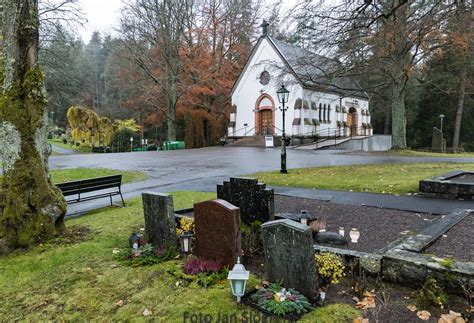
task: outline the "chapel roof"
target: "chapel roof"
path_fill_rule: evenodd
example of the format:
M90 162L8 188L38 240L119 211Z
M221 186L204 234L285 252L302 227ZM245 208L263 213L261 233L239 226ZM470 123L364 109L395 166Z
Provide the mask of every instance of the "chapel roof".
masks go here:
M357 82L353 78L342 75L339 71L341 63L336 60L328 58L292 44L289 44L273 38L267 35L264 35L276 49L287 64L291 71L302 85L304 88L317 91L326 91L339 93L345 96L354 96L368 98L367 94Z

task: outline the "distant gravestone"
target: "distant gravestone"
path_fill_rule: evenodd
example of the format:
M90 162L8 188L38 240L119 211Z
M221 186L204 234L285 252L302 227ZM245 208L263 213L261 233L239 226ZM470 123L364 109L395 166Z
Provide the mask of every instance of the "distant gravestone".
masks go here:
M265 184L259 183L256 179L246 178L230 178L230 182L224 181L223 185L217 185L217 196L219 199L223 199L240 208L240 212L241 218L244 223L249 224L255 221L259 221L263 223L274 219L274 189L267 189Z
M433 128L432 141L432 145L431 150L435 152L445 152L446 148L446 141L443 137L443 135L442 131L435 127Z
M239 208L226 201L217 199L194 204L195 245L197 257L210 260L217 260L224 266L232 267L241 253L240 213Z
M273 221L267 222L262 225L263 241L269 281L274 282L282 281L283 286L287 288L293 288L299 291L307 297L310 302L316 302L319 297L318 277L311 228L298 222L287 219Z
M172 195L158 193L148 192L146 193L142 193L142 198L144 210L145 226L145 230L147 241L157 247L165 248L176 244L176 227Z

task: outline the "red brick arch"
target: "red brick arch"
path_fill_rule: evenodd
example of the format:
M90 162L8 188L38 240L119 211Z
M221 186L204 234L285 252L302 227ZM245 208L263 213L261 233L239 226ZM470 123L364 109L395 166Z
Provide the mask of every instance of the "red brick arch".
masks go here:
M263 93L257 98L255 106L255 132L257 135L261 134L262 130L261 120L261 116L260 114L262 110L270 110L272 114L273 124L272 132L274 135L275 131L275 102L273 98L268 94L267 93ZM269 99L271 103L271 106L265 105L267 106L262 106L260 105L261 103L265 98Z

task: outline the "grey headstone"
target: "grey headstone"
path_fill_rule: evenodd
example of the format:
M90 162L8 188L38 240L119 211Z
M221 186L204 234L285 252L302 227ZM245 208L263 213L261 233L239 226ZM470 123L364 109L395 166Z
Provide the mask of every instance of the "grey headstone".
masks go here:
M158 247L168 247L176 244L176 227L172 195L150 192L142 193L142 197L144 210L145 226L145 231L148 242Z
M255 221L265 222L274 219L274 189L267 189L265 184L259 183L256 179L250 178L230 178L230 182L224 181L223 185L217 185L217 198L225 200L234 205L240 208L240 214L242 222L249 224Z
M306 296L310 302L316 302L319 297L319 292L317 266L315 260L315 254L311 229L307 226L291 220L284 219L263 223L262 228L264 249L268 272L268 277L271 282L277 282L282 281L283 287L296 289Z
M446 145L445 140L443 137L443 133L438 128L434 127L433 129L432 140L432 145L431 150L435 152L445 152L445 149Z

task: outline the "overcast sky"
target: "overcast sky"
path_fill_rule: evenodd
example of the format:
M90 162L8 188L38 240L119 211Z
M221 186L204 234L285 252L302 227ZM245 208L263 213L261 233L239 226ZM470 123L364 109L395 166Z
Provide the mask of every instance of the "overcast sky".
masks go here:
M88 43L92 34L96 30L102 33L113 33L113 29L119 26L120 10L122 6L122 0L78 0L78 4L82 9L85 15L85 17L88 21L83 28L79 28L80 35L85 43Z
M83 10L85 17L88 21L83 28L79 27L79 31L82 38L85 43L88 43L93 32L97 30L102 34L107 33L112 33L119 27L120 11L123 4L123 0L78 0L78 4ZM289 9L292 6L298 1L295 0L285 0L281 2L283 10ZM265 2L269 4L274 2L277 0L266 0ZM55 0L59 2L63 0Z

